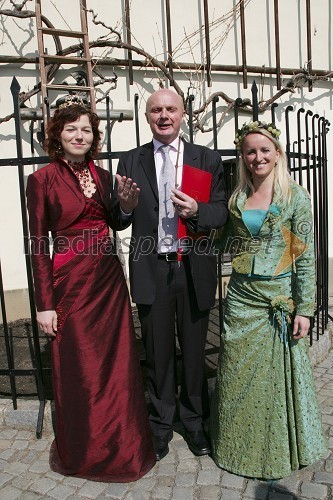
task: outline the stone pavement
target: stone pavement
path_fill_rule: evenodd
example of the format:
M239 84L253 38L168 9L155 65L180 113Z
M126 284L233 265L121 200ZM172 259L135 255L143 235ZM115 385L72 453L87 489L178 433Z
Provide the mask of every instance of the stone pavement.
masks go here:
M10 400L0 400L0 500L8 500L59 499L63 500L82 499L98 499L155 500L164 499L185 500L189 499L210 500L219 499L234 500L249 499L290 500L294 499L319 500L333 500L333 350L331 350L326 359L318 364L314 370L323 419L329 440L329 452L325 458L313 465L296 472L288 478L273 482L246 479L219 469L210 457L195 457L189 450L182 436L176 432L170 446L170 453L149 472L145 477L134 483L124 484L101 483L63 476L50 471L48 461L48 452L53 436L50 417L47 412L42 439L36 439L34 427L25 430L19 429L19 419L12 416L19 413L14 411ZM22 414L25 409L33 418L32 401L18 402ZM22 422L27 420L26 415Z

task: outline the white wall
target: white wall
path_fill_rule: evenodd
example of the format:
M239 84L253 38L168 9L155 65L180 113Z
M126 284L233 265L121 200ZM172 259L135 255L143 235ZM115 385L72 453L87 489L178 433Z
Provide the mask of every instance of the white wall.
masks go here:
M0 167L0 252L5 290L26 288L17 167ZM176 59L181 62L200 63L205 61L205 47L202 28L204 17L202 0L184 0L170 3L172 19L172 39ZM275 66L273 2L261 0L250 0L246 5L247 64L259 66ZM166 59L166 29L164 1L148 0L131 0L131 15L132 43L143 48L161 60ZM241 64L240 21L230 12L237 2L233 0L209 0L209 19L215 22L210 33L213 64ZM151 135L144 117L145 102L152 91L158 88L158 79L163 76L153 68L134 68L134 85L129 85L128 68L108 68L104 66L99 69L107 76L114 70L118 76L117 89L110 93L111 104L114 109L133 109L134 93L139 94L139 105L141 142L150 141ZM307 60L305 10L306 0L288 0L288 2L279 2L281 62L282 67L303 67ZM233 98L251 96L250 88L254 75L248 74L249 89L243 89L241 75L216 73L212 75L213 81L212 88L201 82L205 80L205 73L177 71L177 82L185 94L190 86L195 96L195 108L200 105L204 97L221 90ZM328 0L311 0L312 20L311 26L313 59L312 64L314 69L332 70L332 2ZM284 131L283 113L287 105L301 106L327 118L333 124L333 85L331 81L316 82L311 93L307 87L279 99L276 114L278 123ZM38 53L34 19L18 19L1 16L2 31L0 53L4 55L29 55L34 56ZM29 91L39 80L38 68L31 64L0 64L0 116L4 117L12 112L13 107L10 86L13 76L17 78L23 91ZM57 28L79 29L78 0L56 0L42 0L43 12ZM98 19L109 26L113 26L123 35L123 22L124 0L87 0L87 7L100 15ZM112 133L112 150L126 150L136 146L134 122L115 123ZM16 149L14 124L12 120L0 125L1 158L16 157ZM222 129L218 132L218 148L233 148L233 122L227 115ZM262 76L257 78L260 98L267 99L276 93L276 79L264 74L264 68ZM125 51L121 49L92 49L92 56L125 58ZM29 124L25 123L22 130L24 154L30 157ZM195 142L212 146L212 135L199 132L195 134ZM95 27L89 22L90 40L108 32L101 26ZM329 202L331 211L333 200L333 177L329 167ZM333 157L332 130L328 136L328 154L329 166ZM26 105L34 107L40 104L40 96L31 99ZM329 255L333 258L333 230L329 237ZM185 35L189 35L198 30L198 35L191 37L191 43L184 42ZM1 2L1 9L13 8L8 0ZM102 96L109 86L105 85L97 91L97 97ZM225 103L220 99L218 106L219 113L225 109ZM51 38L47 44L50 53L55 53ZM291 117L291 128L295 130L295 112ZM65 46L76 42L70 39L62 39ZM34 1L27 3L26 8L34 9ZM240 123L249 119L249 115L242 115ZM43 153L36 141L36 154ZM62 79L66 73L59 71L57 77ZM262 119L271 120L268 111ZM29 167L25 169L26 176L33 170ZM133 60L143 58L133 53ZM218 20L228 13L223 22ZM50 99L55 100L57 96L53 94Z

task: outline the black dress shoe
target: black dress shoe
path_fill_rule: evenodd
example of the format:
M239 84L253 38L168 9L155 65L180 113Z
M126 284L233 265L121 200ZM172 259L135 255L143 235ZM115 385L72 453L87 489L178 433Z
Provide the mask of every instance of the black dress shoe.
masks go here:
M167 434L163 436L159 436L153 435L153 443L156 459L158 461L162 460L168 453L169 452L169 448L168 444L171 440L173 436L173 432L172 431Z
M205 435L203 430L198 430L196 431L185 431L185 439L187 443L189 448L195 456L200 456L207 455L211 453L211 449L208 441Z

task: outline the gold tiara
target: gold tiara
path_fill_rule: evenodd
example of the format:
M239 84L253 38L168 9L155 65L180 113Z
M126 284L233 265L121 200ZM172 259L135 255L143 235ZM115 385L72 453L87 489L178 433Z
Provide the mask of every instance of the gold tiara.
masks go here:
M61 109L74 105L78 105L87 108L89 108L89 104L87 100L81 96L77 95L65 95L67 96L61 98L57 100L56 105L57 109Z
M235 138L234 143L239 151L240 150L242 142L246 135L247 135L251 132L255 132L257 130L264 129L268 131L276 141L280 137L281 131L277 129L274 123L268 123L260 121L252 121L248 123L244 123L242 127L237 132Z

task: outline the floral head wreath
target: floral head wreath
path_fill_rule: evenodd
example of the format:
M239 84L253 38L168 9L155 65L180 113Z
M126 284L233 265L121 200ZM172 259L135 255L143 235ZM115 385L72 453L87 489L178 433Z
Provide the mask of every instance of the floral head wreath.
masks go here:
M67 96L61 98L57 100L56 105L57 109L61 109L74 105L78 105L86 108L89 109L89 105L88 100L79 95L65 95Z
M266 130L271 134L274 139L278 140L281 133L280 129L277 129L274 123L268 123L260 121L252 121L248 123L244 123L242 127L237 132L235 138L234 143L239 151L243 140L249 133L262 129Z

